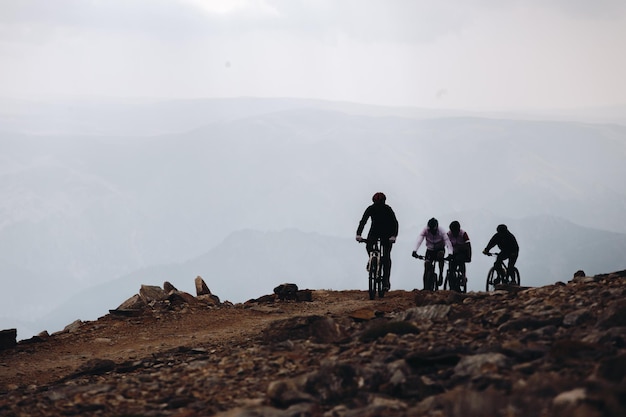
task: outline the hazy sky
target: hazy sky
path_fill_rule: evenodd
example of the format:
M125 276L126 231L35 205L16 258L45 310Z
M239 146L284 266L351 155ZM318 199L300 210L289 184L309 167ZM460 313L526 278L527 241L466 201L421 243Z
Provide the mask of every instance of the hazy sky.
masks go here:
M0 2L0 97L27 97L45 95L184 98L256 96L316 98L377 104L470 109L510 109L591 106L626 104L626 1L620 0L312 0L5 0Z

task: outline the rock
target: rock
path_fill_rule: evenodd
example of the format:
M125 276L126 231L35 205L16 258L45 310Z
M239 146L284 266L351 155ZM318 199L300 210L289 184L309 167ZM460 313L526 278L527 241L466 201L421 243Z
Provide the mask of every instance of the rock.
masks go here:
M162 301L167 299L167 294L161 287L157 286L145 285L141 285L140 292L139 290L139 295L144 303L148 304L154 301Z
M0 331L0 350L7 349L11 348L17 345L17 339L16 341L17 333L17 329L13 328L14 329L8 329Z
M289 340L295 340L310 339L317 343L332 343L342 341L345 337L344 329L335 322L332 318L319 316L309 316L307 317L297 317L285 320L281 320L271 323L265 331L263 337L266 343L274 343Z
M66 332L72 333L78 330L83 324L84 323L80 320L75 320L75 321L64 327L63 331Z
M146 307L146 303L142 297L138 294L136 294L131 297L122 303L116 310L124 310L122 311L131 310L140 310Z
M297 300L298 285L290 283L286 283L278 286L274 288L273 292L278 296L279 300Z
M165 281L163 285L163 288L165 292L169 294L170 293L174 291L178 291L178 289L172 285L169 281Z
M498 353L486 353L482 354L472 355L463 357L454 368L454 374L458 377L476 377L486 373L493 373L498 371L501 369L509 367L509 361L505 355Z
M435 305L430 305L412 308L405 311L399 316L399 320L418 322L425 321L429 321L444 320L447 316L451 309L449 305L437 304L433 304Z
M168 300L170 301L170 305L175 306L181 306L186 304L189 305L194 305L198 304L198 299L189 293L183 292L177 290L173 290L168 293ZM219 299L218 302L219 305Z
M208 287L204 280L199 276L198 275L195 279L195 284L196 292L197 296L207 295L211 295L211 292Z

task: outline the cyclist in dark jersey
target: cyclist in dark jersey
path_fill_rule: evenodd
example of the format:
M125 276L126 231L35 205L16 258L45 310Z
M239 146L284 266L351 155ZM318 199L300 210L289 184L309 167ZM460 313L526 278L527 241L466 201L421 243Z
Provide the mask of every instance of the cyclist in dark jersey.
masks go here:
M390 206L386 204L386 196L381 192L376 192L372 198L373 204L367 207L358 225L356 236L358 242L366 241L366 249L369 255L376 240L380 238L382 250L382 260L383 286L385 291L390 289L390 282L391 260L390 254L398 233L398 222L394 212ZM361 237L368 219L371 219L370 227L366 240Z
M519 254L519 245L514 235L509 231L507 226L503 224L497 225L497 231L490 240L483 252L484 254L488 254L491 249L497 245L501 252L497 256L497 261L501 262L509 258L508 268L507 266L510 281L514 279L514 267Z

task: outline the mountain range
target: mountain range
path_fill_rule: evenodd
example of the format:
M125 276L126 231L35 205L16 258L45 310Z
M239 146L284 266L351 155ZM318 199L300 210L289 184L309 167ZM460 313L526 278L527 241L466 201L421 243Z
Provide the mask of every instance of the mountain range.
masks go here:
M607 124L565 120L532 119L413 109L398 109L303 100L235 99L157 103L133 102L96 104L0 106L0 275L8 297L0 313L3 328L21 320L32 323L32 331L55 330L69 317L86 319L105 312L136 292L140 283L161 284L165 279L190 292L194 276L202 275L216 295L236 302L267 293L278 283L292 281L303 287L358 288L364 281L365 250L353 240L357 224L374 191L384 191L400 222L400 234L394 252L394 275L400 288L418 288L421 266L408 256L417 234L431 216L438 217L444 226L457 218L476 243L473 267L480 278L469 287L480 291L490 260L479 253L499 222L507 222L523 246L519 264L526 285L538 285L568 279L578 268L594 274L624 268L626 193L621 181L626 177L626 126L616 123ZM87 295L99 293L100 304Z

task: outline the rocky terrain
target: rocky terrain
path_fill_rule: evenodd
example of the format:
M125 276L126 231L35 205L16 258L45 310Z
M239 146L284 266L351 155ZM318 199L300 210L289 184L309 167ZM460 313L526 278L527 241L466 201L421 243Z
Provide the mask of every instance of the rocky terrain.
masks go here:
M170 290L165 298L149 300L133 297L133 308L119 308L95 321L71 323L64 331L25 340L0 351L0 416L154 416L289 417L320 416L335 417L400 416L619 417L626 415L626 271L592 277L578 276L570 281L537 288L500 287L497 291L460 294L444 291L392 291L383 298L370 301L365 291L308 291L306 297L269 295L237 306Z

